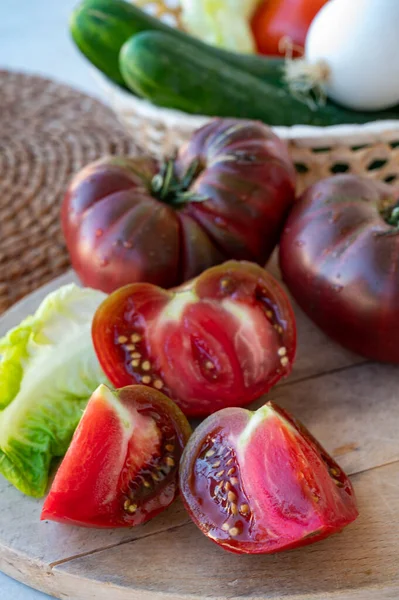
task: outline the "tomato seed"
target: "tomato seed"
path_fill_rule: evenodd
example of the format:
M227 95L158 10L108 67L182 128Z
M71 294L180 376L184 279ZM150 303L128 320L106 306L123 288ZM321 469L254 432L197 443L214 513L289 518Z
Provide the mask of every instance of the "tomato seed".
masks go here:
M223 470L219 471L216 475L218 477L222 477L225 471Z
M215 451L213 450L208 450L205 455L206 458L208 458L212 457L215 453Z
M167 465L167 466L171 467L175 466L175 462L173 458L168 456L165 461Z
M233 537L237 536L239 533L239 531L237 527L234 527L229 529L229 534Z
M167 444L165 447L166 451L171 452L175 451L174 450L174 445L170 444Z
M133 335L132 333L130 340L134 343L140 342L142 339L141 335L137 334L139 333L134 333Z
M137 352L133 352L131 355L132 358L135 359L140 359L141 357L141 353Z
M153 384L154 387L159 390L162 389L164 384L163 383L160 379L156 379Z
M239 482L238 478L234 477L231 477L230 479L230 483L233 485L237 485Z
M142 383L147 385L151 383L151 377L147 375L146 375L142 377Z
M232 467L232 469L231 467L227 473L228 477L229 476L233 475L236 469L234 468L236 467Z
M119 336L117 340L117 341L119 344L123 344L127 342L128 340L128 338L124 336Z
M288 365L289 361L288 357L285 356L280 359L281 365L285 367L286 366Z
M243 515L247 515L249 512L250 511L249 506L248 504L242 504L240 507L240 511Z
M235 502L237 498L236 494L234 492L230 491L229 490L227 497L228 501L231 502Z
M149 371L151 368L151 363L147 360L142 363L141 368L145 371Z
M216 468L220 467L221 463L221 461L218 461L212 465L212 468Z
M280 347L278 350L278 355L282 357L286 355L287 353L287 351L285 347Z
M228 531L230 528L230 527L228 523L224 523L222 526L222 530L224 531Z
M134 367L138 367L140 363L141 362L137 359L135 359L131 361L131 366Z
M230 508L231 512L233 515L237 515L238 513L238 509L236 504L235 503L231 503Z

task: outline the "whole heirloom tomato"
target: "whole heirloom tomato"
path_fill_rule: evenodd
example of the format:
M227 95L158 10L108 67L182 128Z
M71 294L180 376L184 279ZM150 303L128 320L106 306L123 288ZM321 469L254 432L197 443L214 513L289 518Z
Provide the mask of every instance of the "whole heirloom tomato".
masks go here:
M176 160L160 165L151 159L109 157L87 166L73 180L64 199L62 210L62 225L72 264L84 284L108 292L132 282L147 281L168 288L195 276L207 268L231 258L249 260L264 265L278 241L285 219L294 200L295 173L285 145L263 124L251 121L215 120L196 132L178 154Z
M255 412L239 408L226 408L206 419L192 435L183 453L179 477L181 494L190 516L203 533L223 548L232 552L252 554L272 553L313 543L337 532L354 520L358 514L353 488L347 476L307 430L304 426L275 404L269 402Z
M291 371L296 349L296 332L294 316L287 296L274 278L256 264L230 261L222 265L210 269L189 283L173 290L166 291L151 284L131 284L111 294L98 309L94 317L92 330L94 346L101 365L112 383L117 387L139 382L160 390L176 401L186 415L206 415L226 406L244 406L269 390L279 379Z
M311 23L316 15L328 0L267 0L262 2L255 13L251 24L258 51L263 54L270 55L284 55L285 51L281 46L281 40L286 37L290 39L296 47L304 48L307 33ZM293 54L295 56L302 53L296 50Z
M93 394L78 426L66 455L59 468L43 507L41 519L92 527L131 527L147 521L170 505L178 493L178 467L182 451L191 433L190 425L175 403L158 391L144 386L129 386L120 390L112 391L102 384Z
M399 363L399 192L390 186L352 175L343 175L329 178L314 185L305 192L288 219L280 244L280 263L284 279L298 304L321 329L346 348L372 359Z

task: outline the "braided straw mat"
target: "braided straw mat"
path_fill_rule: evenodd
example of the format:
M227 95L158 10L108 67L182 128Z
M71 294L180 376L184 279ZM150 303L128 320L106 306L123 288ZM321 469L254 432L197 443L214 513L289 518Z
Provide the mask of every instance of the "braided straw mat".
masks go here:
M71 88L40 77L0 70L0 309L0 313L18 299L65 271L70 265L60 226L60 204L71 176L87 163L105 154L134 154L138 149L116 119L113 113L99 102Z

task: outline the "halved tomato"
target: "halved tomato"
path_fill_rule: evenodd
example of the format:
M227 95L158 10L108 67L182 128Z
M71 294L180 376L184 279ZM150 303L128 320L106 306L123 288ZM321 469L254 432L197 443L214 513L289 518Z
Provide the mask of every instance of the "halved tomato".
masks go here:
M222 265L209 269L194 280L169 292L150 284L133 284L116 291L106 299L95 314L92 333L95 348L102 367L113 384L118 387L134 383L141 383L163 391L178 403L185 414L195 416L206 415L228 406L243 406L265 393L282 377L291 371L296 349L296 331L294 315L287 296L275 279L262 268L252 263L230 261Z
M347 476L307 430L304 426L275 404L269 402L255 412L237 408L225 409L210 417L201 424L190 439L183 454L180 469L180 486L183 499L190 516L203 533L223 548L235 553L259 554L276 552L309 544L322 539L340 530L354 520L358 514L353 488Z
M100 385L91 398L76 431L66 455L59 468L42 511L41 519L81 525L89 527L129 527L145 522L166 508L172 503L178 492L177 472L182 450L191 432L188 422L175 403L158 391L142 386L131 386L113 392L104 385Z

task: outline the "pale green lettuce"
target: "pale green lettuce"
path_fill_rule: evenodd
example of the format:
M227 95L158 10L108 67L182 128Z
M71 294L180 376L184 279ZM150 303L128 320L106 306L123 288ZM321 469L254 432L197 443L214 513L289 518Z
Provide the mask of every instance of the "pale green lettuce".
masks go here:
M100 383L108 383L101 369L92 344L91 325L95 310L106 296L101 292L69 284L47 296L33 316L29 317L0 340L0 472L16 487L25 494L38 497L45 494L52 460L65 454L74 431L90 396Z
M180 0L183 24L188 32L209 44L237 52L248 53L254 53L256 49L254 39L249 22L260 0Z

